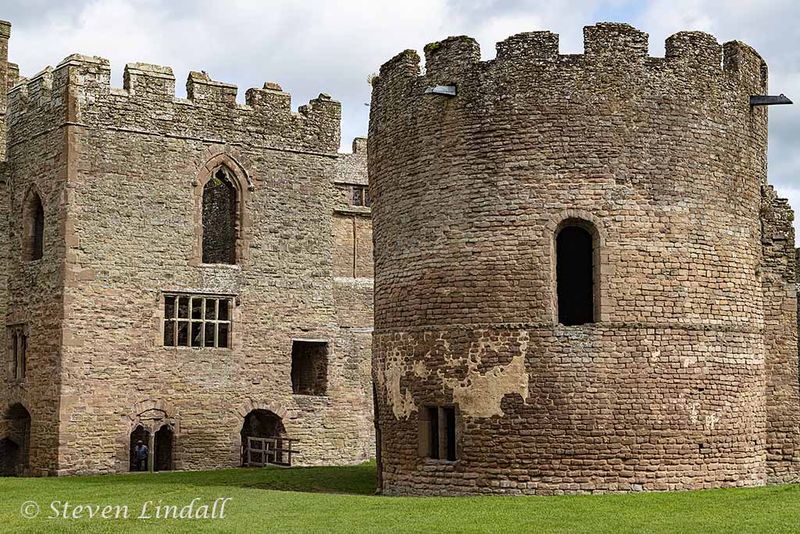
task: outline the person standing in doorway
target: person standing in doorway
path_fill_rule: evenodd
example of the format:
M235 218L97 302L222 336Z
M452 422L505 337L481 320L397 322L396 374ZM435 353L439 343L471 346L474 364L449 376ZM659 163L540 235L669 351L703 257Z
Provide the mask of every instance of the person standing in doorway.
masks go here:
M136 444L134 451L135 461L135 471L147 471L148 469L147 463L148 461L149 450L147 446L143 444L143 443L140 439Z

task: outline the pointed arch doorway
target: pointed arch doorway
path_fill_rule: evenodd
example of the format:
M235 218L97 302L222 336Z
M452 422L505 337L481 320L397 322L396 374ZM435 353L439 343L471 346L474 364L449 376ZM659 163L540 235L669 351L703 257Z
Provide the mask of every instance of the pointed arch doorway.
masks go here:
M174 469L175 432L176 424L174 419L170 418L166 412L159 408L150 408L136 415L134 427L130 434L129 467L130 471L168 471ZM140 444L147 449L139 448Z

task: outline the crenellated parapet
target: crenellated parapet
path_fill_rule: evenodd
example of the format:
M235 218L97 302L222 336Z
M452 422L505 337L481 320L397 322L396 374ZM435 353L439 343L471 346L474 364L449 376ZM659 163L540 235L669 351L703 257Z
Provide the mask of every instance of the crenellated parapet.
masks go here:
M457 81L459 73L473 76L479 71L489 78L502 75L504 69L514 65L540 65L540 70L528 73L532 76L544 74L560 69L571 70L580 69L589 71L612 66L623 69L644 70L647 76L677 75L685 79L692 75L716 76L719 83L737 80L745 93L762 93L766 88L766 65L758 53L746 44L736 41L720 45L714 37L702 32L679 32L667 38L665 58L648 56L648 35L626 24L600 23L584 28L584 54L560 54L558 35L545 30L516 34L497 44L496 58L489 61L480 61L480 47L474 39L465 36L451 37L442 41L428 44L425 48L425 81ZM399 79L408 81L417 77L419 72L419 58L413 50L406 50L383 65L374 83L378 89L391 80ZM529 78L529 83L535 83L536 78ZM620 70L617 74L624 75L624 70Z
M353 184L368 185L367 166L367 138L355 137L352 143L352 152L339 155L337 167L337 173L336 182L341 184L355 185Z
M170 67L141 63L130 63L125 66L123 81L123 89L129 96L137 98L167 99L172 100L175 94L175 78Z
M248 89L244 104L237 103L237 86L211 79L206 72L190 72L186 83L187 98L177 98L175 94L175 78L171 67L131 62L125 66L122 89L111 87L111 68L107 59L72 54L54 68L49 67L30 79L22 80L11 89L9 96L10 123L16 128L15 141L19 142L26 137L25 130L31 135L57 120L93 128L111 128L146 132L155 135L168 135L211 140L219 138L220 129L237 129L242 137L255 131L264 133L263 143L268 148L314 151L335 154L339 146L341 105L324 93L296 111L291 110L291 97L276 84L267 82L262 89Z
M639 167L634 153L644 148L673 153L682 149L700 149L697 143L708 143L712 150L699 150L699 157L707 156L707 167L713 166L719 149L735 160L743 150L756 165L738 172L747 176L747 195L756 203L760 184L765 179L766 109L750 107L749 96L767 93L767 69L764 60L749 46L736 40L722 45L711 35L701 32L679 32L666 39L665 57L648 56L648 35L626 24L602 23L584 28L584 54L559 54L559 35L546 31L523 32L498 43L496 58L482 62L478 42L467 36L452 37L425 46L425 70L420 69L418 53L407 49L384 64L373 82L373 128L397 132L390 144L410 145L436 135L442 123L465 144L499 132L539 132L541 142L552 144L564 157L574 159L573 140L595 142L598 153L589 173L634 182L650 170ZM439 85L455 86L456 96L431 94L431 89ZM741 186L731 182L723 190L731 190L723 201L728 202L741 192ZM674 189L674 183L642 183L647 189ZM551 127L569 121L561 135ZM379 143L387 137L371 135L372 142ZM581 173L588 171L583 161Z

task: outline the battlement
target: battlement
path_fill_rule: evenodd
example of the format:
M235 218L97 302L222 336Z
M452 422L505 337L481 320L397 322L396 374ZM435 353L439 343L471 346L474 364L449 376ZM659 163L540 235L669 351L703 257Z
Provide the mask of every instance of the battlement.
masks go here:
M563 183L613 182L657 200L692 199L707 209L734 210L753 205L761 183L766 179L767 109L750 105L750 96L766 92L766 64L752 48L736 40L722 45L712 36L701 32L679 32L666 39L664 57L649 56L647 34L627 24L603 23L585 27L583 54L560 54L558 34L547 31L523 32L497 43L497 57L483 62L477 41L467 36L451 37L424 47L424 73L415 50L406 50L385 63L374 80L370 116L370 180L377 206L382 191L400 188L393 180L408 182L410 191L425 190L432 184L461 175L464 187L478 187L501 169L514 169L513 179ZM692 169L679 176L672 172L676 161L691 161ZM394 199L410 202L407 190ZM434 177L431 169L439 164L442 174ZM482 204L470 215L484 214ZM437 86L455 86L450 90L436 90Z
M127 92L130 96L143 97L163 98L170 99L174 97L175 91L175 78L171 68L162 66L142 63L130 63L125 66L123 81L123 90Z
M616 65L621 69L669 70L686 73L699 72L708 75L715 71L746 84L754 94L766 90L766 65L758 53L746 44L736 41L720 45L714 37L702 32L679 32L665 40L666 53L664 58L648 56L648 34L627 24L615 23L600 23L584 28L584 54L559 54L559 36L548 31L527 32L514 35L496 44L496 58L488 61L480 61L480 47L474 39L466 36L450 37L442 41L429 44L424 48L426 63L425 77L430 81L440 83L452 83L459 75L476 68L481 68L487 71L512 65L550 64L554 68L573 68L577 66L587 69ZM380 70L380 76L372 83L381 84L393 79L406 79L419 77L419 56L412 50L406 50L385 63Z
M46 73L58 75L61 71L68 71L74 76L68 79L69 83L87 90L92 87L99 97L106 94L175 102L209 106L237 107L241 109L260 108L268 107L272 110L283 109L290 112L291 97L275 82L266 82L261 89L251 88L246 91L246 102L243 106L237 103L238 89L236 85L211 79L207 73L194 71L189 73L186 84L187 92L186 100L175 96L175 77L170 67L143 63L129 63L125 65L122 88L112 88L110 83L111 77L110 62L104 58L74 54L67 57L54 68L48 67L33 77L21 80L10 89L12 93L26 93L30 96L35 89L32 85L35 80ZM320 93L319 97L298 108L297 113L306 116L318 103L323 102L327 105L339 105L328 94Z
M175 94L175 77L170 67L141 63L130 63L125 66L122 88L111 87L111 69L109 61L104 58L74 54L67 57L53 69L49 67L30 79L20 81L9 91L9 115L12 124L57 108L66 104L69 121L86 124L95 124L125 128L148 129L160 125L158 117L191 115L193 110L207 118L235 114L237 121L245 125L251 122L281 127L295 138L306 144L305 148L335 152L339 143L340 104L324 93L292 112L291 97L276 83L268 82L260 89L251 88L246 91L244 104L237 103L238 86L211 79L207 73L195 71L189 73L186 84L187 98L178 98ZM114 108L122 113L113 113Z

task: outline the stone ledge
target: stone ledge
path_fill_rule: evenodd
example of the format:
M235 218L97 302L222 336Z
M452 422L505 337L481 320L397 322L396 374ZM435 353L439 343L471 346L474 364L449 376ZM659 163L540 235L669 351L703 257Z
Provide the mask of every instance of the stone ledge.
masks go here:
M371 213L372 211L370 207L362 207L351 206L347 207L338 207L334 208L334 213L337 214L357 215L362 216L371 217Z

